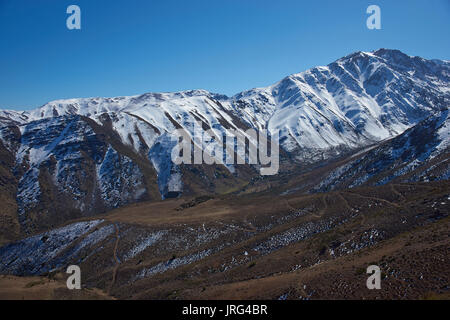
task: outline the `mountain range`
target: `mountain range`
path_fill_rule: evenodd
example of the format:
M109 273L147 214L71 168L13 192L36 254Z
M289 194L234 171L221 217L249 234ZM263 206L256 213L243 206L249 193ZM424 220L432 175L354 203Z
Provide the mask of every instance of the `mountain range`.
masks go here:
M385 166L391 166L407 151L414 167L446 150L448 146L448 107L450 100L450 62L412 57L396 50L381 49L373 52L356 52L323 67L317 67L301 73L291 75L268 87L249 90L230 97L201 90L196 90L171 93L151 93L128 97L56 100L32 111L0 111L0 146L2 153L2 187L9 206L8 221L17 214L15 230L42 230L75 217L88 216L137 201L163 199L173 197L236 192L254 179L259 179L255 166L233 165L186 165L176 166L169 159L174 145L173 130L183 128L192 134L191 122L197 121L205 128L212 128L225 135L232 128L244 134L250 128L280 133L282 171L322 164L379 144L409 131L408 136L397 141L394 147L384 147L383 152L394 159ZM353 186L366 182L370 176L385 169L380 163L366 164L382 151L376 148L364 158L348 164L354 172L350 175L344 166L331 173L342 177L328 177L315 189L322 190L331 188L327 181L350 180L346 185ZM426 121L429 130L424 135L415 132L424 130L420 121ZM422 145L421 137L434 139L427 148ZM420 159L414 152L423 148ZM393 176L401 174L393 171Z
M345 260L362 261L369 250L391 268L394 263L385 255L402 242L406 245L394 254L398 268L412 264L397 257L423 252L414 262L437 258L449 244L444 235L448 229L450 160L449 142L450 61L432 60L409 56L397 50L380 49L373 52L356 52L327 65L291 75L270 86L241 92L231 97L202 90L167 93L150 93L127 97L55 100L31 111L0 110L0 273L18 276L46 276L53 280L69 264L80 264L87 275L87 286L101 289L109 295L121 298L176 298L183 287L181 297L233 297L234 287L247 288L248 298L271 298L298 295L302 297L367 297L360 287L348 292L340 285L331 292L311 268L338 258L350 276L356 267ZM272 135L279 134L280 168L276 175L262 176L256 164L174 164L170 157L177 140L175 131L180 128L193 135L193 121L224 136L233 130L245 136L250 146L258 143L247 130L266 130ZM420 264L421 273L438 272L414 293L441 292L445 275L439 270L430 271L426 262ZM316 290L290 289L282 283L299 274L311 280ZM268 290L266 295L246 287L250 278ZM222 142L207 139L199 142L204 150ZM392 286L403 286L391 271ZM235 149L236 155L246 159L246 150ZM191 279L203 283L203 289L190 283ZM406 238L418 246L410 249ZM274 272L282 275L273 283ZM390 290L380 297L393 296ZM334 272L323 271L327 278Z

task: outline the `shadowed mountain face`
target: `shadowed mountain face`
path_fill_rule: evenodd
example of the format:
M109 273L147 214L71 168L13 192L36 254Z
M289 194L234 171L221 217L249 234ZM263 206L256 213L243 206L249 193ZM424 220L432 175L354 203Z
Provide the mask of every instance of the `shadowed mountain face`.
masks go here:
M343 165L339 166L328 174L313 191L324 192L337 189L351 188L362 185L382 185L392 182L406 182L448 180L450 176L449 153L449 145L450 141L449 134L449 111L445 110L437 116L430 117L398 136L374 147L365 153L353 156Z
M253 165L174 165L169 157L175 144L173 134L175 129L183 128L192 135L194 121L201 123L203 129L213 128L221 136L233 129L247 136L250 144L257 144L245 131L250 128L267 130L272 134L280 132L281 162L280 175L269 179L282 181L289 172L302 173L304 168L312 168L344 158L368 147L374 148L362 157L358 154L343 166L338 167L309 191L325 191L340 187L351 187L367 183L385 183L431 161L435 167L429 167L430 174L424 172L409 176L410 181L423 180L430 176L442 179L449 176L445 154L448 138L448 119L450 62L411 57L395 50L381 49L372 53L356 52L325 66L292 75L269 87L249 90L230 97L199 90L171 93L151 93L130 97L73 99L53 101L31 112L0 111L0 142L3 197L9 207L1 217L1 228L11 230L4 234L5 241L17 237L21 231L28 233L57 226L71 219L90 216L138 201L153 201L173 197L235 193L245 187L265 184L267 180L260 177L258 167ZM203 148L219 143L215 141L202 141Z

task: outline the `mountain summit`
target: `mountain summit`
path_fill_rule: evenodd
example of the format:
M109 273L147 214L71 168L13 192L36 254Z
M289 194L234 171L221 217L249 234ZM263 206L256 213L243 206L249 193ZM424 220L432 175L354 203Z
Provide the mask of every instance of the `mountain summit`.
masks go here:
M195 90L172 93L149 93L129 97L72 99L52 101L33 111L0 111L0 148L2 152L1 168L5 171L7 194L11 212L18 212L18 224L32 230L84 215L88 215L136 201L206 193L226 193L235 191L257 176L257 171L251 166L175 166L169 161L173 145L172 132L179 127L191 132L191 122L201 122L204 128L213 128L225 134L230 128L244 133L247 128L266 129L271 133L279 132L282 157L292 165L312 164L344 155L398 136L431 116L439 117L442 110L447 110L450 100L450 62L409 56L397 50L381 49L373 52L355 52L330 64L291 75L268 87L249 90L231 97L202 90Z

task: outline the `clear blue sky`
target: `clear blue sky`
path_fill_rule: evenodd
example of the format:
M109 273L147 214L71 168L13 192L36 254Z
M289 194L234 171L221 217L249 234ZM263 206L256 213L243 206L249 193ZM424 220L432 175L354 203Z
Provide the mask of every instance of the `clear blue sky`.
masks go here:
M203 88L210 91L232 95L246 89L269 85L290 74L302 71L314 66L327 64L354 51L371 51L382 47L399 49L408 54L427 58L450 59L450 0L390 0L386 1L344 0L167 0L52 0L0 0L0 109L32 109L52 100L64 98L131 95L149 92L172 91ZM367 30L366 25L366 8L371 4L380 5L382 15L382 30ZM66 7L75 3L81 7L82 30L67 30L66 25Z

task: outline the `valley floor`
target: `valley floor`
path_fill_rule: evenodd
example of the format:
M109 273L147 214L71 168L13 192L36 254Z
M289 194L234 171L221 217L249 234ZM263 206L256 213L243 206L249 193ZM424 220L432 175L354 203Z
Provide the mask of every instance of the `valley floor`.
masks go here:
M67 290L65 279L62 279L62 275L57 279L52 279L48 277L23 277L4 275L0 277L0 300L63 300L96 300L113 299L100 290L94 288L78 290Z
M449 208L449 181L440 182L391 184L377 187L363 187L326 193L275 195L269 190L258 194L234 195L171 200L154 203L139 203L117 209L94 219L73 221L63 227L3 247L0 252L3 263L0 280L0 298L25 299L101 299L105 298L134 299L448 299L450 271ZM70 264L80 264L83 289L76 294L65 289L65 267ZM377 264L382 270L382 290L367 290L366 285L366 267ZM28 258L35 262L30 265Z

